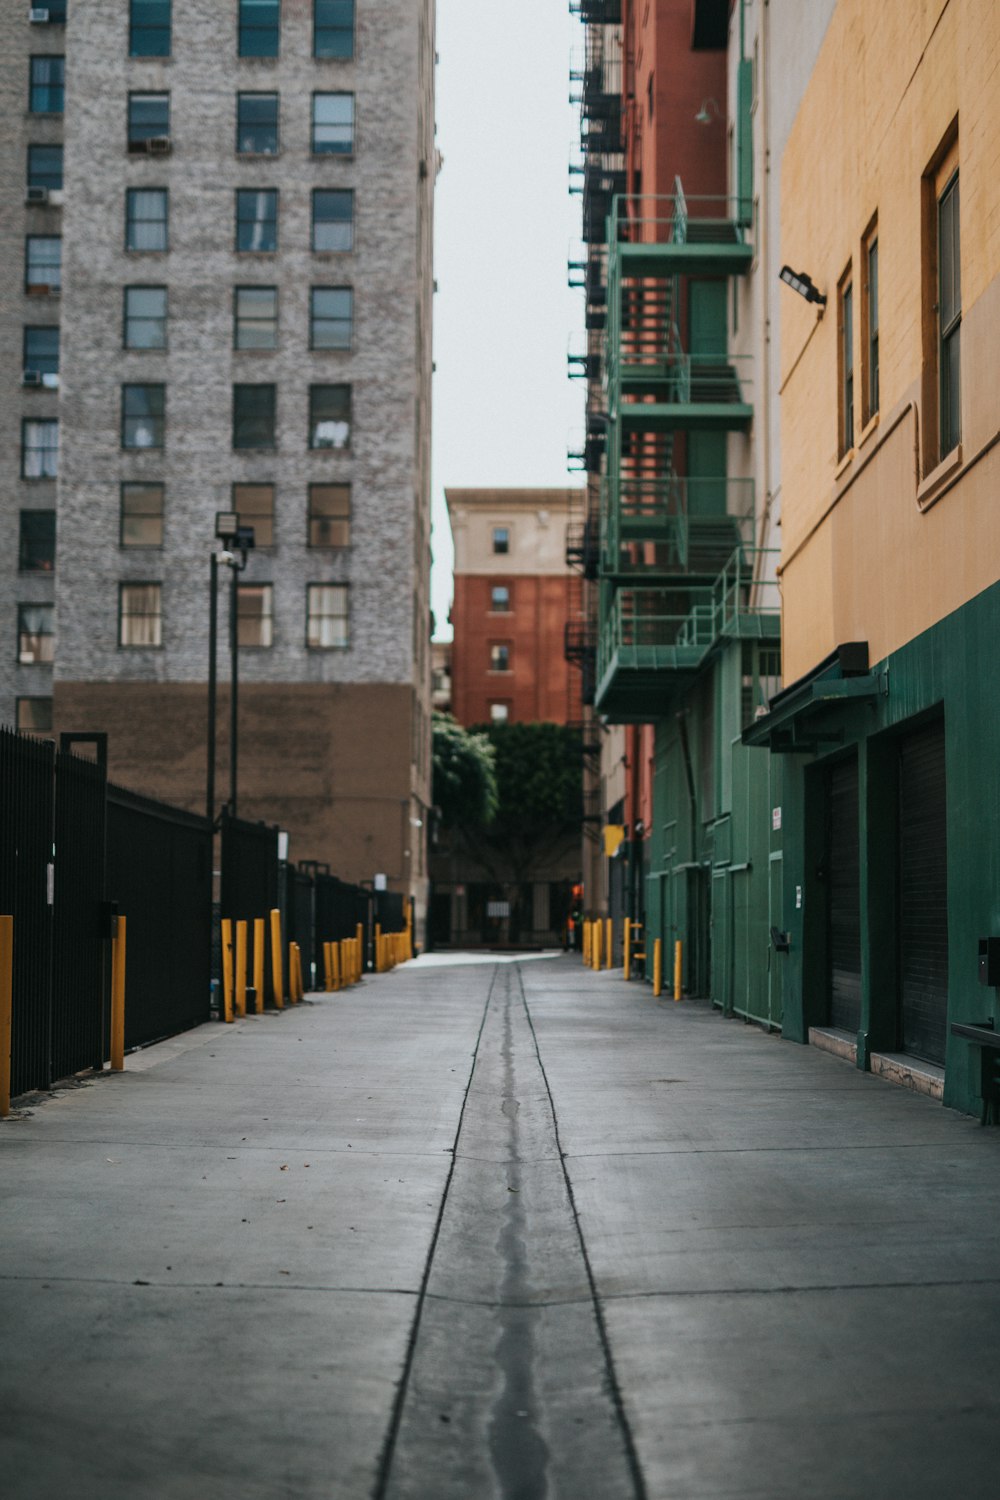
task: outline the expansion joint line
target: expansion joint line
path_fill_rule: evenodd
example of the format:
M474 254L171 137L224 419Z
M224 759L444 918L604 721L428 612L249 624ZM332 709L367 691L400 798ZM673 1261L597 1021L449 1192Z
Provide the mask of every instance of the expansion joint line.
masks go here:
M531 1032L537 1060L549 1102L557 1147L570 1207L589 1286L591 1301L604 1357L606 1377L622 1438L635 1492L635 1500L648 1500L648 1493L616 1371L610 1340L591 1262L580 1222L578 1210L562 1144L556 1107L524 989L520 963L514 967L526 1018Z
M484 1006L451 1151L451 1161L445 1182L417 1298L417 1303L387 1431L379 1461L372 1500L385 1500L407 1395L434 1258L457 1163L458 1147L484 1029L500 970L498 965L494 970Z

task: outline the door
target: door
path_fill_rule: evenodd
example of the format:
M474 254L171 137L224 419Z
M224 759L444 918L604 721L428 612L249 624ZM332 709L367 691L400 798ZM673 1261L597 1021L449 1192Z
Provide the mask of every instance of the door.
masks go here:
M947 1033L948 961L946 812L944 725L940 722L907 737L901 742L899 773L899 893L900 897L899 952L901 1046L906 1053L943 1066Z
M860 1028L861 989L859 799L857 760L849 760L831 767L827 776L827 859L829 1016L831 1026L856 1034Z

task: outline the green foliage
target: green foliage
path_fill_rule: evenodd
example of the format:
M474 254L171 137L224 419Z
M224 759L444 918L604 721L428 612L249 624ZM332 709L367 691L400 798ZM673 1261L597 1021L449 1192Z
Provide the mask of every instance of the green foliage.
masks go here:
M495 771L496 754L486 735L464 729L451 715L435 713L432 721L433 801L440 810L443 826L450 827L491 824L496 816L498 801L497 781Z
M578 733L560 724L539 722L489 725L481 731L487 737L495 752L499 805L498 824L507 827L515 826L541 829L580 819L582 793L582 760Z

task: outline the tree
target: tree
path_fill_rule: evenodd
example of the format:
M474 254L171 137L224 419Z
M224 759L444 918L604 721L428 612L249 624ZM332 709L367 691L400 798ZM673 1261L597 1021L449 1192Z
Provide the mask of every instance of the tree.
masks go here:
M497 812L498 794L495 768L496 754L486 735L466 730L450 715L434 712L432 723L433 802L440 811L442 824L445 828L486 827L492 822Z

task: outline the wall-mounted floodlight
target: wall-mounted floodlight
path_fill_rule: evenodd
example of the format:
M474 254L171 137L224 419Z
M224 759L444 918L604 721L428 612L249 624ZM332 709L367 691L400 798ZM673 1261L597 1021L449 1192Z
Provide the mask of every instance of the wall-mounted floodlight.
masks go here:
M229 543L235 538L239 528L239 515L234 512L216 512L216 518L215 537L225 543Z
M818 291L808 274L793 271L789 266L784 265L779 274L780 280L787 284L808 302L815 303L825 307L827 300L826 296Z
M694 118L695 122L701 125L707 125L711 123L713 118L720 120L724 118L723 114L715 98L706 98ZM714 117L712 112L714 109Z

